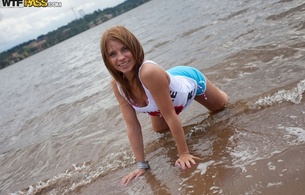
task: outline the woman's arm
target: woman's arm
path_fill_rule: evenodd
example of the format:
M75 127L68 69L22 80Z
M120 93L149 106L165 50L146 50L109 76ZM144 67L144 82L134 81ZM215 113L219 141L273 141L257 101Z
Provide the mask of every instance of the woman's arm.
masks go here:
M190 156L185 137L184 130L179 117L176 113L170 97L169 84L170 80L168 74L162 68L152 64L147 63L142 65L141 71L140 73L141 79L146 88L150 91L162 115L169 127L176 144L179 156L179 158L176 162L176 165L180 165L184 170L185 166L191 167L191 163L195 164L194 159L199 159L191 155Z
M141 127L139 122L135 111L130 104L126 101L124 97L122 97L118 90L117 85L115 81L112 81L112 87L115 95L120 107L123 117L125 121L128 137L134 154L136 159L136 162L139 162L144 161L144 149L142 133ZM145 170L141 169L137 169L123 178L122 180L122 184L127 184L132 180L144 174Z

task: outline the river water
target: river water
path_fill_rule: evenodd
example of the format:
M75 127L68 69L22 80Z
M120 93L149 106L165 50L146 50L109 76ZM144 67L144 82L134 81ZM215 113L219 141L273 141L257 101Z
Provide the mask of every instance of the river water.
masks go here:
M304 0L231 0L215 1L153 0L124 14L0 71L1 100L0 137L0 194L82 194L235 194L302 194L305 190L305 101L303 97L305 89L305 6ZM120 112L109 85L111 79L102 62L99 47L100 36L108 28L115 25L123 25L130 29L140 40L146 52L146 59L154 60L166 69L176 65L190 65L199 69L213 82L230 96L230 103L226 109L217 113L210 113L195 102L181 116L190 152L202 158L193 168L183 171L174 165L177 155L176 147L170 133L159 134L152 132L147 114L139 114L144 136L146 159L150 161L151 170L125 187L120 186L120 179L135 168L135 160L131 151Z

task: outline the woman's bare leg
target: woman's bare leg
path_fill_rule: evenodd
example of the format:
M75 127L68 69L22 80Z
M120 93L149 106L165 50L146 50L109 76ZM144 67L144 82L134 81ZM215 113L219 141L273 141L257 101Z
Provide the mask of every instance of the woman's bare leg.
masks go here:
M216 111L222 109L227 104L228 100L228 95L224 92L219 89L206 78L206 88L205 95L203 94L204 95L195 96L195 100L204 106L211 111Z
M160 132L158 133L164 132L169 129L169 128L166 122L163 117L155 116L150 116L152 127L155 132Z

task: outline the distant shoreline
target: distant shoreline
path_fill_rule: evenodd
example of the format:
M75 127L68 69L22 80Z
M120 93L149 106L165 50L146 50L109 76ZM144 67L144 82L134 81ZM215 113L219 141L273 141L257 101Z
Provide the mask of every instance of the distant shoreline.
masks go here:
M132 9L149 1L150 0L127 0L122 3L114 7L101 10L99 9L90 14L84 15L82 18L74 20L66 25L58 28L59 29L46 33L48 34L38 36L37 38L23 43L16 46L4 52L0 53L0 69L2 69L18 62L26 58L46 49L78 34L98 25L107 21Z

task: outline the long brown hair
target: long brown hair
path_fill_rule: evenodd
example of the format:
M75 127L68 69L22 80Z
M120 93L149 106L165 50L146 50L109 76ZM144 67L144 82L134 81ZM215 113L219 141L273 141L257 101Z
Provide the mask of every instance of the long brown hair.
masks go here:
M142 64L144 60L144 51L142 46L138 40L129 30L122 26L115 26L105 31L102 36L100 46L103 59L105 65L108 70L115 80L115 81L119 83L127 99L131 102L135 101L135 97L132 92L131 86L127 79L124 77L123 73L115 69L111 63L109 55L109 51L107 50L108 42L112 40L119 42L129 49L133 55L135 59L135 64L132 70L133 76L132 80L129 82L135 82L137 86L141 89L142 93L144 93L144 91L138 76L139 69Z

